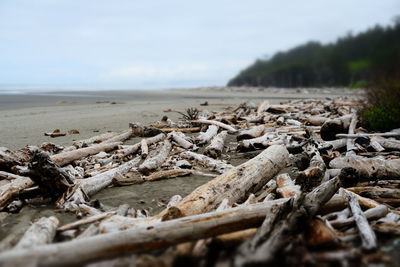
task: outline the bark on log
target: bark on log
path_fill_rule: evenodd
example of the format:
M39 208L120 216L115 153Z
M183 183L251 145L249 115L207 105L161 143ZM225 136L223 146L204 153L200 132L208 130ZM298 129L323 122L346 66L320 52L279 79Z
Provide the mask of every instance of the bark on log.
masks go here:
M239 247L238 252L235 258L235 266L242 266L267 264L271 263L279 257L279 253L292 241L294 234L298 234L303 232L308 222L329 199L333 196L340 186L340 179L337 177L329 181L320 185L311 192L304 196L304 195L298 197L292 201L285 207L277 211L273 217L268 215L254 237Z
M336 139L336 134L343 133L347 132L352 117L351 113L350 115L346 115L339 118L326 121L322 126L320 130L321 138L326 141L328 141Z
M198 136L197 136L195 140L196 144L201 145L208 143L215 135L217 135L219 127L218 129L218 127L214 125L210 125L207 129L207 131L205 132L200 132Z
M340 195L346 198L349 205L357 226L361 238L362 244L362 248L368 251L373 250L377 248L377 241L376 236L369 224L366 218L364 213L363 213L357 200L354 196L353 193L342 188L340 190Z
M75 150L67 152L63 152L52 156L50 157L52 161L60 166L64 166L70 163L75 160L92 155L96 154L103 151L106 152L110 151L118 147L121 143L122 142L115 142L113 143L102 143L91 146L90 147L82 148Z
M230 133L236 133L238 130L231 126L221 122L212 120L201 119L197 120L191 121L193 123L206 124L210 125L214 125L227 130L229 134Z
M189 151L181 152L180 156L185 159L189 160L193 160L205 168L206 168L212 171L215 171L221 174L234 167L233 166L233 165L225 163L219 160L216 160L204 155Z
M221 155L224 148L224 143L228 133L226 132L228 131L222 131L214 137L211 141L210 145L205 148L204 154L209 156L213 158L217 158Z
M15 249L29 249L38 246L50 243L52 242L55 236L57 227L60 221L55 217L51 216L52 217L43 217L36 222L32 224L22 237L15 247Z
M186 216L203 213L217 208L223 199L227 198L230 204L240 201L249 193L257 191L287 165L289 154L284 146L271 146L254 158L240 165L229 170L205 184L199 187L181 201L175 208L179 209L182 214ZM165 210L158 215L162 217L167 211Z
M50 196L54 201L60 197L74 185L74 181L72 176L70 175L63 169L53 162L47 154L39 150L33 152L32 159L28 166L30 171L30 176L33 181L38 185L44 196Z
M360 177L372 179L400 179L400 159L387 160L382 158L367 158L360 156L354 155L352 156L347 156L333 159L329 164L331 168L344 168L349 167L353 168L358 171Z
M258 125L260 126L255 126L245 130L239 132L239 133L236 138L238 142L244 139L250 139L259 137L263 135L265 128L265 126L263 125Z
M164 222L159 222L148 224L123 231L112 233L98 235L82 239L78 239L66 242L39 246L29 249L16 249L0 253L0 263L7 265L26 264L27 262L41 266L46 266L59 264L66 265L75 265L87 263L91 261L121 256L121 255L148 251L163 248L174 244L191 241L254 227L259 226L268 213L287 202L287 200L277 200L265 203L261 203L215 212L208 213Z
M158 154L152 157L148 158L139 166L138 170L142 173L146 175L147 175L152 171L160 167L162 163L166 162L165 161L168 157L172 148L172 146L169 140L165 140L162 147L160 149Z

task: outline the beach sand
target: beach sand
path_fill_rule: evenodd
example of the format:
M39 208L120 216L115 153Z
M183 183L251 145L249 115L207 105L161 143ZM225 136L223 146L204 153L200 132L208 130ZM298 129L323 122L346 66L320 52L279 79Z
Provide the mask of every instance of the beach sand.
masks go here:
M13 149L18 149L28 145L39 145L44 142L51 142L61 145L67 146L72 144L73 140L83 139L109 131L118 131L127 130L129 122L137 121L147 123L159 120L164 114L174 120L180 117L178 113L173 112L163 113L168 109L183 111L189 107L212 110L218 110L247 101L252 101L257 104L267 99L272 103L277 103L290 99L336 97L331 94L310 94L304 95L296 94L291 91L287 93L265 92L238 92L203 90L170 90L166 91L150 91L76 92L16 95L0 95L0 145ZM153 214L162 208L156 206L158 200L168 201L171 196L178 194L185 196L198 186L210 180L210 177L192 175L187 177L183 177L140 184L131 186L106 188L93 197L108 206L115 207L125 203L137 209L151 208ZM59 211L55 211L53 206L46 205L38 207L32 207L25 205L18 214L0 214L0 239L11 233L17 233L22 234L29 226L32 221L43 216L55 215L64 224L75 220L75 214ZM54 138L44 136L44 132L50 132L57 128L64 132L73 129L79 130L80 134ZM231 159L230 164L237 165L247 160L246 159ZM132 138L127 144L138 142L141 138ZM207 100L210 106L199 106Z

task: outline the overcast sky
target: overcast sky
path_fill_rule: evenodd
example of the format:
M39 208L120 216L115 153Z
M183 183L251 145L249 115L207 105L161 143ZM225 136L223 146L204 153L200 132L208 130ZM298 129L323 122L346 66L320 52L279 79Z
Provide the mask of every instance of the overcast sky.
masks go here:
M350 31L356 33L376 24L388 25L396 14L400 14L400 0L394 0L204 0L198 1L180 0L0 0L0 84L62 85L73 86L102 86L117 88L160 88L222 85L257 58L270 55L278 51L287 49L310 40L330 42Z

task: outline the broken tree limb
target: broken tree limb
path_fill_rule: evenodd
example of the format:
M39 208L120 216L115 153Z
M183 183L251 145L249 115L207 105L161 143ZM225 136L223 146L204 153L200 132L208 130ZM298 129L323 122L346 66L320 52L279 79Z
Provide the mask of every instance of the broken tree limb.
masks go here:
M387 132L385 133L366 133L348 134L339 133L335 135L337 136L335 137L340 138L350 138L367 137L379 136L382 137L396 137L400 136L400 132Z
M194 123L205 124L214 125L227 130L229 134L230 133L236 133L238 130L231 126L226 124L219 121L212 120L200 119L198 120L194 120L190 122Z
M250 240L244 243L239 247L237 256L235 258L235 266L239 266L269 264L276 260L279 254L292 240L294 234L302 233L305 229L309 221L328 200L333 196L340 186L340 179L336 177L322 184L306 195L302 195L291 201L287 208L281 209L276 215L271 217L268 215L254 237Z
M379 205L379 206L369 209L364 212L365 217L369 220L375 220L384 217L389 212L388 208L384 205ZM329 221L330 224L334 227L338 228L352 225L356 222L354 217L349 217L351 218L347 218L341 219L343 218L337 218L339 219Z
M139 150L141 146L141 142L135 144L119 150L115 152L115 153L114 157L118 158L122 158L135 153ZM146 141L147 145L151 145L161 141L165 139L166 135L163 133L161 133L157 135L146 139Z
M74 185L74 181L72 176L67 172L56 164L51 160L47 153L37 150L32 152L33 156L31 161L28 166L30 171L30 176L33 181L38 185L44 196L50 196L54 200L58 199L61 196L70 188Z
M175 208L179 209L181 213L186 216L203 213L217 208L221 201L226 197L229 201L230 205L241 200L249 193L258 191L266 183L271 179L282 169L287 166L289 154L284 146L271 146L252 159L240 165L229 170L205 184L199 187L181 201ZM167 211L165 210L158 215L162 217Z
M152 223L126 230L113 233L103 234L81 239L78 239L66 242L37 246L30 249L15 249L0 253L0 262L7 265L18 264L35 263L41 265L53 265L61 263L67 265L77 265L96 260L116 257L125 254L155 250L174 244L191 241L246 229L259 226L262 221L268 213L287 202L289 200L283 199L260 203L214 212L163 222Z
M218 129L218 127L214 125L209 125L206 132L200 132L198 136L197 136L195 140L196 144L202 145L207 143L216 135L217 135L219 127Z
M301 193L300 186L295 184L294 182L289 175L290 174L285 173L277 176L275 179L278 186L276 190L283 198L287 198L299 196Z
M112 137L102 142L103 143L108 143L123 142L130 138L133 134L133 131L130 129L118 135Z
M188 160L193 160L205 168L215 171L221 174L225 172L229 169L233 168L233 165L225 163L225 162L211 158L207 156L203 155L193 152L189 151L185 151L180 154L181 157Z
M96 154L103 151L106 152L110 151L118 147L121 143L122 142L116 142L112 143L102 143L98 144L88 147L77 149L72 151L64 152L57 154L53 155L50 157L52 161L60 166L64 166L73 161L87 156Z
M35 183L28 177L24 177L20 176L19 178L15 178L12 182L7 184L0 187L0 211L4 209L14 198L18 196L20 192L32 186Z
M33 223L25 233L15 247L15 249L29 249L38 246L50 243L52 242L55 236L57 227L59 223L59 221L56 217L52 216L50 217L44 217L40 218L37 222Z
M349 127L352 116L351 114L349 115L345 115L336 119L332 119L327 121L322 125L320 130L321 138L326 141L328 141L336 139L336 134L343 133L347 132Z
M86 146L96 143L99 143L109 139L119 134L115 132L108 132L97 136L92 137L87 139L76 141L72 144L77 148L80 148Z
M168 138L170 138L170 140L174 142L179 146L185 149L192 149L194 144L188 140L184 134L180 132L172 132L168 134Z
M140 156L117 167L89 178L81 180L78 186L72 192L65 195L64 198L59 200L57 204L65 209L70 210L79 210L79 205L87 202L89 197L95 194L110 185L115 178L128 172L138 165L140 161Z
M17 157L17 155L5 147L0 147L0 171L9 171L13 166L18 165L22 165L22 161Z
M228 131L222 131L214 137L211 141L210 145L205 148L204 154L209 156L213 158L217 158L221 155L224 148L224 143L228 133L226 132Z
M149 151L148 149L148 145L146 139L142 139L141 142L141 156L144 160L148 155Z
M147 175L152 171L156 169L161 166L161 164L165 162L166 158L167 159L172 148L172 146L169 140L164 140L164 142L158 153L154 156L146 159L139 167L138 170L142 173L146 175Z
M400 159L396 159L388 160L381 158L366 158L361 156L355 155L350 155L352 156L347 156L333 159L329 164L331 168L339 169L349 167L353 168L358 171L360 177L372 179L378 178L381 179L400 179Z
M238 142L244 139L250 139L259 137L263 135L264 134L265 126L263 125L258 125L260 126L255 126L245 130L240 131L236 138Z
M362 248L368 251L373 250L377 248L377 240L375 234L371 228L365 215L361 209L359 204L357 200L354 196L352 192L348 191L345 189L341 188L339 193L347 200L359 232L361 238L362 244Z

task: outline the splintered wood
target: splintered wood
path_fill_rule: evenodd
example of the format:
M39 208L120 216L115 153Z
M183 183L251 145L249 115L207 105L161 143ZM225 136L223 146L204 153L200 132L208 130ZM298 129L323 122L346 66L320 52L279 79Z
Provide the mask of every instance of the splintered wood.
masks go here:
M271 105L267 100L257 104L248 102L219 111L199 110L193 107L187 109L180 120L173 121L164 115L161 120L147 125L132 121L127 131L106 133L76 142L66 148L52 143L44 143L40 147L30 146L14 151L0 147L0 208L6 224L10 213L25 213L24 207L55 209L76 214L78 218L65 224L55 215L35 219L24 234L10 233L1 243L0 266L22 266L83 265L89 263L112 265L123 265L129 255L130 265L147 266L170 266L188 263L198 266L226 266L297 265L322 266L378 263L385 264L390 256L381 254L382 238L400 236L400 129L384 133L370 133L360 127L356 108L362 102L353 99L302 100ZM129 186L137 184L158 185L162 179L186 179L201 176L208 180L185 196L177 185L176 192L163 200L153 191L154 205L164 208L155 213L151 203L146 209L136 207L137 203L121 203L114 207L107 206L94 199L97 193L108 187ZM132 138L137 138L131 143L125 143Z

